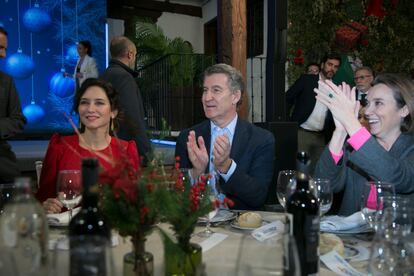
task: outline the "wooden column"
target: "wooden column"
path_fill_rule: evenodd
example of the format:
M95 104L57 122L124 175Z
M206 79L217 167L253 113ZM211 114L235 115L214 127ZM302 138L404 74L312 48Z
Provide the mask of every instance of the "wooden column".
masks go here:
M220 61L231 65L241 72L245 81L246 86L247 88L246 70L247 48L246 12L246 0L218 0L218 16L219 46L219 57ZM248 119L248 95L246 88L242 97L242 103L238 110L239 116L243 119Z

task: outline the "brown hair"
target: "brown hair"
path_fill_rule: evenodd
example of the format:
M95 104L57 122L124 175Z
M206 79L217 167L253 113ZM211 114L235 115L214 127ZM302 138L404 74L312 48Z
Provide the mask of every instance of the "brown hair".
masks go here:
M414 132L414 126L412 120L414 116L414 85L413 81L406 77L396 74L387 73L378 75L373 82L373 86L377 84L383 84L390 88L397 103L397 107L400 108L407 106L409 113L404 119L401 125L401 132L407 132L413 134Z

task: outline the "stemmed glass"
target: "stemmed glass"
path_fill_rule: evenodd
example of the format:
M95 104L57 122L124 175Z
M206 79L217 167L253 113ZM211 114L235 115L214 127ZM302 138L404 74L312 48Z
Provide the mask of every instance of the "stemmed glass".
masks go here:
M211 222L211 220L215 217L219 210L220 204L218 196L218 191L215 189L216 185L216 181L217 179L214 173L209 173L207 174L203 174L200 176L200 180L206 183L206 192L203 196L208 196L210 200L212 203L212 208L210 212L205 216L206 225L205 229L197 234L198 236L203 237L209 237L215 232L210 228Z
M330 209L332 205L333 198L333 194L329 179L316 178L312 180L311 181L310 185L311 185L310 189L314 191L316 197L319 203L320 209L320 216L322 216L327 213Z
M362 193L361 212L364 219L369 225L369 226L375 230L377 230L378 225L377 225L379 214L383 210L384 206L383 198L389 196L395 196L395 192L394 185L385 182L377 181L370 181L364 184Z
M371 249L371 255L369 265L369 269L372 275L414 275L414 253L413 249L414 239L412 232L413 221L414 217L414 211L408 200L397 196L391 197L383 197L383 208L379 217L377 217L377 229Z
M69 222L72 218L72 212L73 208L79 204L82 198L81 191L82 187L81 182L81 174L80 170L61 170L58 175L57 184L57 197L60 202L69 210Z
M277 180L276 194L279 202L282 206L284 208L286 208L286 202L290 195L294 192L296 185L296 172L293 170L283 170L279 172Z

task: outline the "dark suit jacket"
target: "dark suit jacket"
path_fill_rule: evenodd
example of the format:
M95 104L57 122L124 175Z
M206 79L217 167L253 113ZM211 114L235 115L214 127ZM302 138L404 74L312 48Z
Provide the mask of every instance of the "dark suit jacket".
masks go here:
M319 75L307 74L303 74L289 89L286 94L287 109L290 121L297 121L299 126L307 120L311 114L315 106L316 102L315 93L313 90L318 87ZM325 121L324 130L325 140L329 141L332 135L334 128L334 124L331 112L328 111Z
M273 134L268 131L255 126L245 121L238 119L236 126L231 149L230 156L237 164L237 168L226 183L220 176L220 188L224 194L235 202L234 209L261 209L264 205L267 196L268 188L272 180L275 156L274 155L275 140ZM210 151L210 139L211 135L210 122L211 121L207 120L191 128L181 131L177 141L175 155L180 157L180 163L182 168L193 168L188 156L186 143L188 139L188 134L190 130L194 130L197 136L202 136L205 142L208 154Z
M11 146L7 143L6 139L10 138L22 131L26 121L26 119L22 113L19 97L13 80L10 76L0 71L0 183L11 182L13 181L14 177L20 175L15 156L11 149Z
M120 124L117 134L118 138L129 141L130 140L135 140L140 155L145 156L150 150L150 142L146 134L146 124L143 103L140 91L134 77L134 72L120 61L112 59L110 62L108 67L100 77L102 79L110 82L119 94L120 96L120 108L123 113L124 117Z

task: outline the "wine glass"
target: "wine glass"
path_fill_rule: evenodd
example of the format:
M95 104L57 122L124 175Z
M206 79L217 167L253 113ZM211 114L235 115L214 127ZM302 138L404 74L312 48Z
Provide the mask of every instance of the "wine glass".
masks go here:
M412 231L414 211L410 205L408 200L398 197L384 197L382 213L377 222L377 229L371 249L371 255L369 265L369 269L372 275L414 275L414 237Z
M369 181L363 186L362 195L361 209L361 213L364 219L369 225L369 226L375 230L377 230L377 222L378 214L383 208L383 198L387 196L394 196L395 192L394 185L385 182L379 181Z
M58 172L57 187L57 197L62 204L69 210L69 222L72 218L72 212L73 208L79 204L82 198L81 191L82 186L81 183L81 170L62 170Z
M295 191L296 183L296 172L293 170L283 170L279 172L277 180L276 194L279 202L282 206L284 208L286 208L286 202L290 195Z
M318 178L316 178L312 180L311 181L310 185L311 185L310 189L313 190L318 201L320 208L320 216L322 216L327 213L330 209L332 204L333 198L333 194L332 189L330 184L330 180L326 179Z
M206 183L206 192L201 196L208 196L212 204L212 208L209 213L205 216L206 225L205 229L197 234L198 236L203 237L209 237L215 232L210 228L211 222L211 220L215 217L219 210L220 204L218 196L218 191L215 189L216 185L216 181L217 179L214 173L210 173L206 174L203 174L199 176L200 180Z

